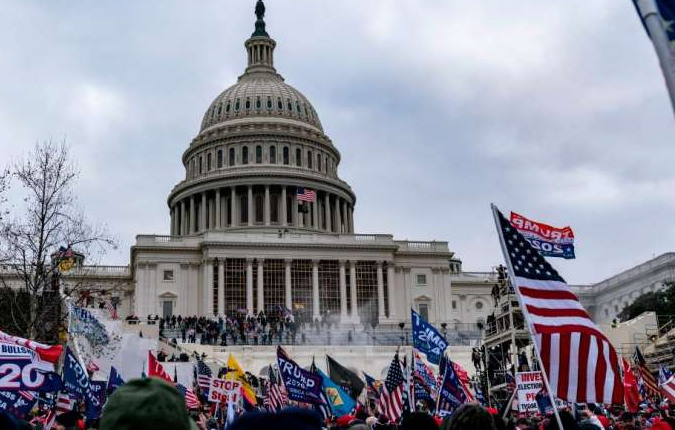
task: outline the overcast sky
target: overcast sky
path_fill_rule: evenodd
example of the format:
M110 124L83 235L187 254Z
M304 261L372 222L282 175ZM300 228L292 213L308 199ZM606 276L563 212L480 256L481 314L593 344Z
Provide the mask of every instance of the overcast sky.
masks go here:
M447 241L464 263L465 270L489 270L501 260L489 203L559 226L571 225L577 237L577 260L553 263L570 283L594 283L672 249L675 242L675 124L655 54L629 0L267 0L268 31L278 42L275 58L278 71L313 102L326 131L343 155L339 173L357 193L355 224L358 233L390 233L399 239ZM244 40L252 33L254 0L48 0L0 0L0 152L2 165L19 157L40 139L68 140L81 171L78 200L92 221L105 223L121 242L120 251L108 253L107 263L128 265L129 249L137 234L169 234L168 193L184 174L180 156L196 133L209 103L245 69Z

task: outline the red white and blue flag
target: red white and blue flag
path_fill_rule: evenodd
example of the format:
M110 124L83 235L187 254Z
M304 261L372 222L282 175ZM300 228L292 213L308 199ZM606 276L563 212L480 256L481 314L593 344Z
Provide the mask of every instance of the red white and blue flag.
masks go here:
M382 387L378 404L379 411L393 422L398 420L402 414L404 409L404 399L405 381L397 351L390 365L386 378Z
M612 344L593 321L565 281L558 273L505 217L493 205L493 210L504 255L507 260L514 288L519 299L524 318L536 344L553 396L569 402L623 404L624 389L620 374L619 358Z
M573 230L568 226L562 228L558 228L536 221L527 218L515 212L511 212L510 221L512 226L516 228L521 235L529 242L529 244L543 256L552 257L559 257L567 259L574 259L575 255Z
M316 199L316 195L315 191L303 188L304 187L297 187L297 189L296 196L298 201L303 202L314 202Z

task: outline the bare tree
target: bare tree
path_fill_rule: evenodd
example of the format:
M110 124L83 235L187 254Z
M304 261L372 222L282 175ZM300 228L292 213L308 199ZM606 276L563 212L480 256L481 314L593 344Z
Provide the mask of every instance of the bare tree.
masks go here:
M70 157L66 143L56 144L49 141L36 145L26 158L14 164L10 169L11 179L17 182L25 192L22 202L12 208L9 215L0 219L0 259L3 263L0 272L0 284L3 288L0 303L4 304L0 309L2 320L10 326L5 329L30 338L53 340L61 321L59 290L59 249L72 248L80 256L96 252L102 253L116 245L103 226L95 226L88 223L78 206L74 192L74 186L79 174ZM75 288L69 288L71 294Z

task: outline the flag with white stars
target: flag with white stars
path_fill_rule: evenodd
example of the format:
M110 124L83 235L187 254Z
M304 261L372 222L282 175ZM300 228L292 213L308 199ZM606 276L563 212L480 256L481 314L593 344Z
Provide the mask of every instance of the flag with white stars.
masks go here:
M508 263L512 281L519 300L523 316L538 348L543 366L549 380L552 392L559 398L570 402L623 404L623 384L620 377L618 357L614 348L590 317L576 296L558 273L528 242L497 208L493 206L498 231Z

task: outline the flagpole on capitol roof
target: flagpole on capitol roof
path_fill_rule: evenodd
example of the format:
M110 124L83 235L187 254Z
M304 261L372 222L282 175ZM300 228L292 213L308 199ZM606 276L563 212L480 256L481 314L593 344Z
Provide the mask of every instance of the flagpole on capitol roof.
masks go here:
M666 83L672 107L675 114L675 57L671 50L669 40L663 25L661 17L654 0L633 0L637 8L641 18L653 43Z
M556 420L560 429L563 428L562 422L556 404L554 396L549 383L548 376L542 362L539 347L535 341L533 336L531 327L528 326L527 328L531 343L533 344L543 381L551 402ZM507 266L511 286L515 289L517 285L515 281L514 272L504 239L498 216L498 209L496 205L491 204L491 207L496 228L505 262ZM523 309L523 304L519 295L520 294L515 294L519 302L520 309ZM513 391L515 396L517 388ZM516 349L516 344L511 346Z

